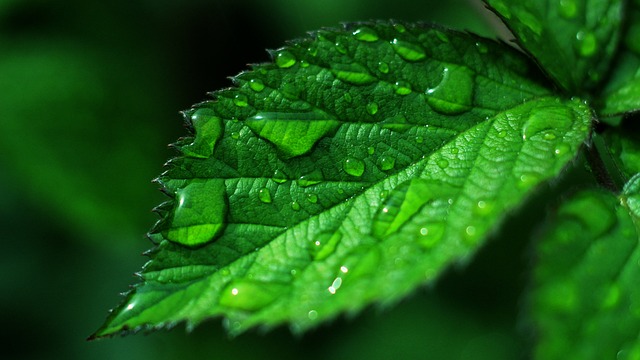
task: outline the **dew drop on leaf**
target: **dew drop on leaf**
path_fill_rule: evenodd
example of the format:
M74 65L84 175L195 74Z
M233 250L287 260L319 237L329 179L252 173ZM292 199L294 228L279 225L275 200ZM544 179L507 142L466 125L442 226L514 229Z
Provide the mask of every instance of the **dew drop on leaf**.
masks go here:
M278 169L276 170L275 170L273 175L272 180L277 183L281 184L287 181L288 179L286 175L284 172Z
M310 151L317 141L333 132L339 127L340 123L323 112L317 110L308 112L294 113L272 112L259 112L255 115L247 119L245 123L255 134L271 142L281 151L289 157L299 156Z
M474 90L474 74L470 69L456 65L449 64L443 68L441 81L437 86L430 88L426 91L427 101L433 110L439 113L447 115L453 115L462 113L471 109L473 100Z
M445 230L445 224L438 222L434 223L430 223L420 229L419 232L418 243L426 249L430 249L434 247L442 238L444 234Z
M359 177L363 175L365 169L365 165L363 161L352 157L349 157L343 161L343 170L348 174L357 177Z
M317 169L316 169L310 173L300 176L300 178L296 181L299 187L307 187L321 183L324 179L322 172L318 167Z
M317 311L315 310L310 310L307 315L309 320L313 321L317 319L318 315Z
M436 161L436 164L442 169L444 169L448 167L449 165L449 161L447 159L441 158Z
M381 73L386 74L390 71L389 66L386 62L379 62L378 65L378 69Z
M489 201L479 200L481 201L478 201L475 208L474 209L474 213L478 215L484 216L493 213L494 207L494 206L493 202Z
M557 145L554 150L554 154L560 156L560 155L564 155L570 152L571 151L571 147L569 144L565 143L561 143Z
M397 39L394 39L391 43L392 47L399 56L408 61L418 61L422 60L426 58L426 54L423 48L419 46L409 42Z
M400 33L404 33L406 31L406 27L402 24L398 23L393 24L393 26L396 31Z
M502 138L506 137L507 133L507 131L506 130L502 130L498 132L497 137Z
M225 196L225 187L223 179L194 179L184 187L176 191L175 206L169 228L162 234L170 241L189 246L198 246L214 240L224 230L227 212L227 204Z
M393 169L395 165L395 158L390 156L384 156L380 158L380 166L381 170L386 171Z
M296 64L297 58L290 52L286 50L282 50L276 54L275 62L278 67L283 68L289 68Z
M375 148L373 146L369 146L367 149L367 153L370 155L373 155L375 152Z
M334 64L331 66L331 70L337 78L345 82L355 85L365 85L370 84L376 81L377 79L369 73L367 69L361 65L354 63L349 64Z
M221 118L217 117L212 109L208 108L199 108L192 113L190 117L190 122L195 131L195 137L192 143L181 147L181 151L187 156L199 158L207 158L212 155L216 142L220 139L223 133L223 123Z
M407 130L413 127L413 125L407 123L406 117L402 114L397 114L393 116L382 121L381 124L384 129L389 129L398 132L402 132Z
M522 136L523 140L528 140L532 137L543 132L543 138L546 134L546 131L555 129L562 130L569 128L573 121L573 115L571 111L564 107L550 107L548 108L541 108L532 110L527 120L522 128Z
M221 293L219 301L220 306L234 308L249 311L254 311L265 307L277 299L287 287L285 284L281 284L274 282L265 282L243 279L233 281L227 285Z
M378 40L379 38L377 33L372 29L368 27L362 27L353 32L354 37L358 40L366 42L374 42Z
M477 49L479 53L484 54L485 54L488 52L488 48L487 45L481 42L476 42L475 44Z
M318 200L318 196L315 194L308 194L307 196L307 200L311 203L316 204Z
M291 206L292 210L297 211L299 211L301 208L300 204L296 201L293 201L291 204Z
M259 191L258 196L260 201L264 203L271 203L272 201L271 193L270 193L269 189L265 188L261 188Z
M580 55L584 57L588 57L593 56L596 52L598 46L597 41L595 34L589 31L581 31L576 34L577 43L577 49Z
M410 84L404 81L397 81L395 84L395 93L399 95L407 95L411 93L412 92Z
M519 178L518 187L521 189L526 189L530 188L534 186L539 183L538 176L538 175L530 173L528 174L522 174Z
M370 115L374 115L376 114L378 110L378 106L377 103L373 102L366 104L366 110Z
M233 101L236 106L240 107L244 107L248 106L248 99L246 95L242 94L238 94L234 97Z
M261 92L265 87L265 86L262 80L258 79L251 79L249 83L250 88L254 91L259 92Z
M239 132L238 132L232 132L231 135L232 138L237 140L238 138L239 140L240 134Z
M340 39L336 41L335 46L336 50L340 53L342 54L346 54L347 53L347 49L345 45L343 40Z

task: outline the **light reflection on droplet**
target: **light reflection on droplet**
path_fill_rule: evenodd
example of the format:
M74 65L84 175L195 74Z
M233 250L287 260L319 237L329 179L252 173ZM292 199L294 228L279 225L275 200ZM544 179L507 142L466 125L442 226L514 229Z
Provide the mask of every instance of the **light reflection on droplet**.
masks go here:
M328 290L331 294L335 294L340 287L342 283L342 278L340 277L336 277L331 285L328 289Z
M233 288L231 291L231 294L235 296L238 295L239 292L237 288Z
M349 269L345 266L341 266L340 269L341 272L346 273L347 273Z

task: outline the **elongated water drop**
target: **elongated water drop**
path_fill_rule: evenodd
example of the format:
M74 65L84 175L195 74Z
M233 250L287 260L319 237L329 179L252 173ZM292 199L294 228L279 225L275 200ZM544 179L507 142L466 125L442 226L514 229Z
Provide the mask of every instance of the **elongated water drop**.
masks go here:
M343 168L346 173L353 176L359 177L363 175L365 169L365 165L363 161L352 157L348 157L350 158L345 159L343 163Z
M323 112L316 110L316 111L293 113L269 112L259 112L255 115L247 119L245 123L251 130L259 136L266 139L272 143L288 157L292 157L302 155L310 151L315 144L322 138L332 133L339 127L340 123Z
M391 43L392 47L399 56L408 61L418 61L422 60L426 58L426 54L423 48L418 45L406 41L395 39Z
M565 143L561 143L557 145L554 150L554 154L557 156L560 156L565 155L571 151L571 147L569 144Z
M300 176L300 178L296 181L299 187L307 187L321 183L324 179L322 172L318 167L317 169L316 169L310 173Z
M362 27L353 32L354 37L358 40L366 42L374 42L378 40L379 38L377 33L372 29L368 27Z
M199 246L212 241L222 233L226 224L227 208L224 179L193 179L184 187L176 191L175 205L169 228L162 233L166 239L187 246Z
M345 82L355 85L365 85L370 84L376 81L377 79L369 73L367 69L361 65L354 63L349 64L333 64L331 67L332 71L337 78Z
M282 50L276 54L275 62L278 67L283 68L289 68L296 64L297 58L290 52L286 50Z
M200 158L207 158L212 155L215 145L221 137L223 133L223 122L221 118L217 117L212 109L208 108L199 108L192 113L190 117L190 122L195 131L195 137L192 143L181 147L181 151L188 156Z
M553 106L534 108L531 111L528 119L522 127L522 134L523 140L528 140L537 135L545 138L547 130L561 130L568 129L571 125L573 121L573 114L570 109L565 107Z
M426 91L427 99L428 104L437 112L447 115L453 115L462 113L471 109L473 100L474 90L474 73L468 68L456 65L449 64L443 68L441 81L438 85Z
M265 282L244 279L231 282L221 293L219 301L220 306L234 308L249 311L256 311L261 309L270 304L274 301L287 289L287 285L274 282Z
M272 179L275 182L281 184L287 181L288 179L288 178L284 172L278 169L274 172Z

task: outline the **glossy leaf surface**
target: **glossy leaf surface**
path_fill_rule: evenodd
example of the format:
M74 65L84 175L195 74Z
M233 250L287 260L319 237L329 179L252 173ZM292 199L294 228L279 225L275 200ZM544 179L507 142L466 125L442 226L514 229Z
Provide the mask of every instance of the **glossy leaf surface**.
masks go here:
M604 78L617 47L623 15L623 0L487 0L486 1L513 32L520 46L534 57L540 65L560 87L573 93L580 93L594 87Z
M532 313L537 327L538 341L535 353L537 359L602 359L606 358L633 359L640 357L640 289L637 285L640 280L640 256L638 220L640 195L639 191L639 179L637 175L628 184L619 199L610 194L594 191L582 192L561 206L552 224L537 246L538 262L535 269L532 299Z
M546 88L530 79L536 67L507 46L463 33L418 25L382 22L350 25L340 30L323 30L273 53L274 63L259 65L235 78L237 87L214 93L214 100L198 105L184 114L194 134L176 144L183 155L170 161L159 181L171 200L157 208L162 218L150 233L157 245L141 274L142 282L136 285L95 336L104 336L123 331L166 327L184 321L191 327L211 317L223 316L233 335L252 327L288 323L298 332L344 312L357 312L370 303L388 303L433 280L452 262L464 262L481 246L490 231L539 184L555 177L577 152L590 130L592 112L581 102L556 99Z

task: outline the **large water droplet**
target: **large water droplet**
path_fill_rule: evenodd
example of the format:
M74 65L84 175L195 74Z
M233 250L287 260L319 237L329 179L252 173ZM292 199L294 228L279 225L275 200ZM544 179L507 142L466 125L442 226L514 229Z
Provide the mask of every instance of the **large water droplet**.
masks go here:
M376 81L377 79L369 73L367 69L363 66L359 64L355 63L349 64L333 64L331 67L332 71L337 78L345 82L356 85L365 85L370 84Z
M549 106L551 107L542 107L531 110L528 120L523 124L522 131L523 140L528 140L540 133L544 139L544 132L548 130L559 130L568 129L571 125L573 121L573 114L567 107Z
M450 64L443 68L441 82L435 87L431 88L426 91L428 104L437 112L447 115L453 115L462 113L471 109L472 105L474 90L474 73L469 69L465 67Z
M188 156L200 158L207 158L212 155L216 142L220 139L223 133L223 122L221 118L217 117L212 109L208 108L199 108L192 113L190 121L195 131L195 137L192 143L181 147L181 151Z
M286 50L282 50L276 54L275 61L276 65L281 68L289 68L296 64L297 58L290 52Z
M588 57L593 56L596 52L598 46L597 41L595 34L589 31L581 31L576 34L577 44L577 49L580 55L584 57Z
M271 203L272 201L272 199L271 194L268 188L261 188L259 191L258 196L260 201L264 203Z
M395 165L395 158L390 156L384 156L380 158L380 166L381 170L386 171L393 169Z
M259 92L261 92L265 87L265 86L262 80L258 79L251 79L249 83L250 88L254 91Z
M317 169L316 169L310 173L300 176L300 178L296 181L299 187L307 187L321 183L324 179L322 172L318 167Z
M578 5L576 0L560 0L559 5L558 11L561 16L567 19L572 19L576 17L578 9Z
M377 33L372 29L368 27L361 27L352 33L357 40L368 42L374 42L378 40L379 38Z
M266 139L272 143L288 157L292 157L302 155L310 151L315 144L322 138L332 133L339 127L340 123L323 112L318 110L313 111L296 113L268 112L259 112L255 115L247 119L245 123L251 130L259 136Z
M315 260L319 261L324 259L333 254L337 246L342 238L342 233L339 231L325 231L327 232L322 232L313 238L311 245L311 253Z
M423 48L418 45L406 41L395 39L391 43L393 48L399 56L408 61L418 61L422 60L426 58L426 54Z
M256 311L261 309L270 304L274 301L287 289L287 285L274 282L265 282L244 279L233 281L222 290L219 301L220 306L234 308L249 311Z
M182 188L177 190L174 202L175 206L169 229L163 232L164 237L171 241L188 246L199 246L212 241L224 231L227 212L227 206L224 179L194 179Z
M346 173L353 176L359 177L363 175L365 169L365 165L363 161L352 157L348 157L350 158L345 159L343 163L343 168Z

